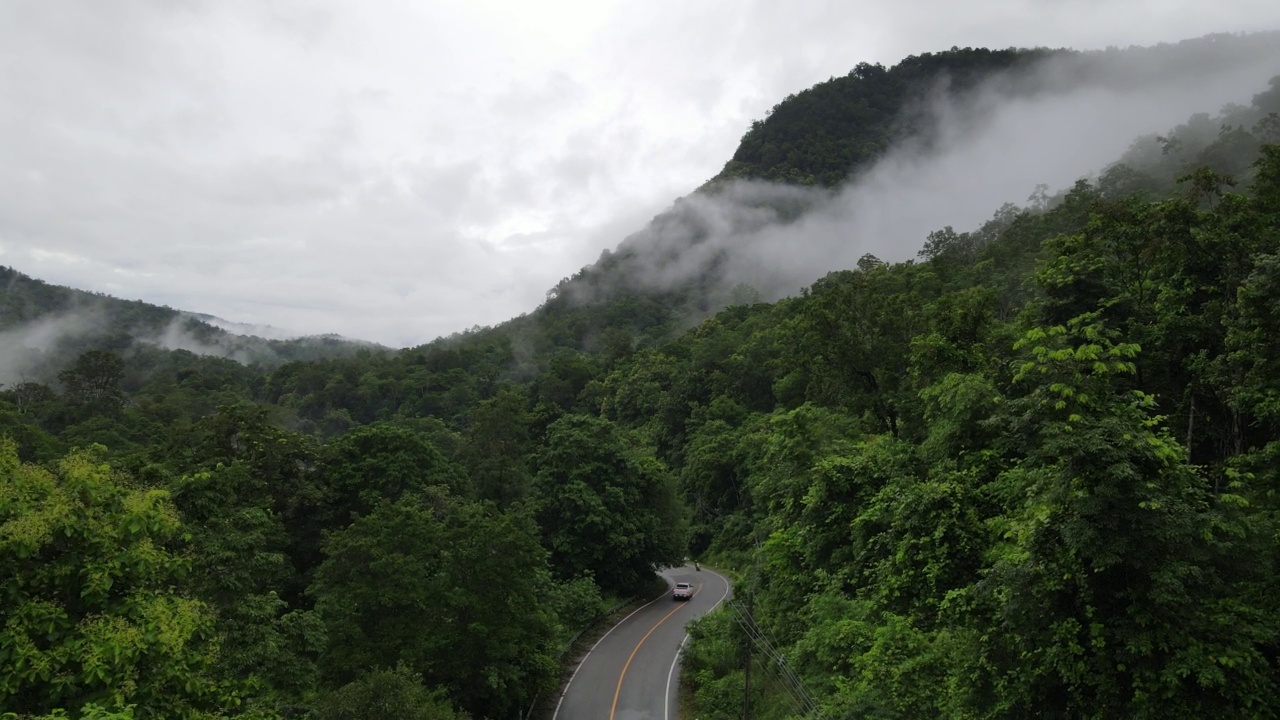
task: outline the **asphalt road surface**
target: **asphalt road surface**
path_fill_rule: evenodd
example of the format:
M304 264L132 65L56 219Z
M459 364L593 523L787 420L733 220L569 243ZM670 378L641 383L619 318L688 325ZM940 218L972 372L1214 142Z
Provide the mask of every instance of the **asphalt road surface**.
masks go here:
M666 570L661 573L671 587L678 581L689 581L695 589L694 597L686 601L673 601L670 590L633 612L608 631L582 659L564 689L552 720L676 720L678 716L677 696L679 655L686 638L685 625L715 607L729 595L730 584L723 576L704 568L698 572L690 565Z

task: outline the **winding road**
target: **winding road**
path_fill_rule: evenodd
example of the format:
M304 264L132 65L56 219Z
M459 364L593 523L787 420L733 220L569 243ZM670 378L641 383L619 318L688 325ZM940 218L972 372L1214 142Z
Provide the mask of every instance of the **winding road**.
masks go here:
M552 720L675 720L678 716L678 668L680 653L686 639L685 625L713 609L728 597L731 585L725 577L705 568L700 571L690 565L666 570L661 573L671 587L679 581L690 582L695 589L695 596L687 601L674 601L669 590L631 613L607 632L580 661L562 692Z

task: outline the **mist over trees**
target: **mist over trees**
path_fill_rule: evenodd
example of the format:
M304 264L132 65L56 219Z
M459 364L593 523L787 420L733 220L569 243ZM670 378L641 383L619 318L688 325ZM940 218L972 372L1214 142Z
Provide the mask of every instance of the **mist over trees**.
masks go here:
M908 59L894 69L868 65L786 100L752 128L720 177L552 291L543 306L512 321L397 352L342 343L287 346L185 324L211 347L272 349L269 357L158 346L153 340L183 318L174 310L81 295L4 269L0 333L27 338L44 321L48 341L8 355L0 408L0 711L21 718L508 718L557 686L564 643L604 608L647 589L656 569L691 555L735 572L755 618L828 717L1274 717L1280 689L1280 509L1275 496L1280 443L1280 77L1229 106L1135 140L1116 162L1062 190L1033 186L1026 204L984 208L991 219L970 231L944 224L920 239L914 260L890 263L867 252L780 300L735 275L731 239L761 243L844 221L824 207L846 180L929 129L916 101L942 81L958 98L998 83L1010 95L1056 92L1091 62L1133 66L1110 77L1120 87L1149 81L1158 68L1228 64L1275 39L1266 36L1109 55L960 49ZM724 613L697 623L682 666L694 713L702 719L742 715L745 665L753 661L752 716L780 720L798 715L773 659L747 657L740 628ZM94 309L92 333L66 320ZM1057 75L1029 71L1065 59Z

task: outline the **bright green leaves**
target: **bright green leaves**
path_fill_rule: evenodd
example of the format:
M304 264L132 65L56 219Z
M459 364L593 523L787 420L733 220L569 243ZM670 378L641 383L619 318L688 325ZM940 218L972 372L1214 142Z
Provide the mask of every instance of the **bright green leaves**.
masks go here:
M921 628L932 628L944 622L943 609L951 592L965 588L973 581L982 565L983 549L989 545L989 531L982 522L975 474L970 472L937 472L929 477L920 479L900 473L864 504L853 528L853 536L860 547L861 583L863 597L876 598L878 606L902 616Z
M1136 374L1135 358L1141 349L1134 343L1113 342L1114 334L1107 331L1095 314L1087 314L1072 319L1064 326L1031 329L1014 347L1031 356L1018 365L1013 380L1033 389L1031 395L1040 404L1053 411L1050 416L1066 422L1068 430L1072 424L1082 422L1085 414L1108 406L1117 387L1117 379Z
M1112 344L1109 335L1094 315L1084 315L1070 320L1067 327L1033 328L1015 345L1015 349L1026 349L1033 359L1021 365L1014 377L1015 382L1025 379L1031 374L1050 375L1059 367L1073 363L1081 367L1072 373L1073 377L1082 377L1087 373L1097 376L1112 374L1134 374L1135 367L1131 359L1137 356L1140 348L1134 343ZM1057 338L1082 341L1074 346L1062 347L1060 340L1054 345Z
M861 643L850 648L851 666L848 674L837 679L838 698L831 710L855 717L890 717L913 718L938 717L947 711L950 703L947 673L953 661L949 634L921 630L904 617L885 614L869 617L865 625L868 637Z
M717 612L705 615L689 626L690 642L682 653L681 670L682 683L693 688L696 698L698 717L733 718L741 715L743 700L743 645L740 630L729 612Z
M86 450L63 458L54 472L17 462L12 442L0 441L0 615L0 706L22 713L45 713L57 708L79 708L92 701L117 709L134 704L137 718L178 718L195 716L198 707L215 701L215 689L205 672L213 659L212 616L205 604L174 592L186 566L165 548L180 532L179 520L166 491L138 489Z

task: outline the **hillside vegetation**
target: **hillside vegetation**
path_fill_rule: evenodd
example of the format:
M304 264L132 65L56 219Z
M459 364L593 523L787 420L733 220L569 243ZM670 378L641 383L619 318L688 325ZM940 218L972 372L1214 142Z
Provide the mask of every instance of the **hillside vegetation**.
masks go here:
M777 303L719 281L715 262L662 287L623 282L634 263L699 242L678 208L551 292L529 315L410 349L244 363L139 340L175 320L175 310L111 303L106 335L80 334L42 358L41 372L0 389L0 718L513 718L557 685L565 642L602 610L646 586L655 569L689 554L737 573L739 608L698 622L682 666L696 718L740 718L748 666L753 718L804 717L808 701L826 718L1275 718L1280 675L1280 179L1280 80L1249 102L1136 141L1122 161L1054 196L1040 189L1024 207L1004 206L972 233L938 228L912 262L889 264L869 255ZM830 184L914 131L905 86L931 86L947 74L957 89L1057 53L957 50L855 72L785 101L752 129L710 193L731 191L731 176ZM66 312L69 293L6 270L3 328L11 333ZM771 639L774 655L744 641L741 619ZM766 222L790 222L807 208L775 207Z
M30 277L13 268L0 265L0 338L6 346L0 350L0 381L28 380L47 383L56 380L53 374L69 365L82 352L99 348L127 355L145 355L149 349L181 350L236 359L240 363L273 367L289 361L354 356L359 350L378 351L387 349L367 342L347 340L334 335L301 337L289 340L277 340L231 333L215 325L218 318L54 285Z

